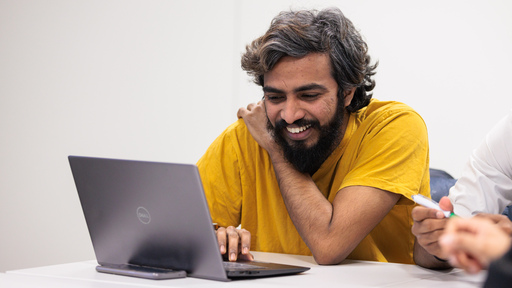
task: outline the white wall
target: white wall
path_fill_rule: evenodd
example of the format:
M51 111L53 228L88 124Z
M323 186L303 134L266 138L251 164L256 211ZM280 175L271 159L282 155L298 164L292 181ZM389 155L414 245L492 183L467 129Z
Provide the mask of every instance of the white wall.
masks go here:
M314 7L339 6L366 38L372 54L380 63L374 97L383 100L398 100L407 103L423 115L429 129L432 167L443 168L457 177L468 155L492 126L512 108L512 100L507 91L512 45L512 4L507 1L381 1L377 0L309 1L236 0L222 1L197 0L193 1L61 0L0 0L0 205L1 210L0 271L94 258L88 235L66 158L70 154L162 161L195 163L215 137L234 119L237 108L261 98L260 88L251 83L240 68L239 57L245 45L265 31L274 15L290 7Z
M65 0L23 1L0 1L0 128L2 140L0 147L0 182L1 204L0 270L94 258L66 156L72 154L121 158L195 163L218 134L237 117L233 110L233 75L238 66L234 49L234 1L110 1L69 1Z

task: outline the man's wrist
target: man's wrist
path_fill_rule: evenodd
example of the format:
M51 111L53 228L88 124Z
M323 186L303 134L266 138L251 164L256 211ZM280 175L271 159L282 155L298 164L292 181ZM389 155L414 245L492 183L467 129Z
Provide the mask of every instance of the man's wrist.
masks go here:
M284 163L288 162L287 161L284 156L283 150L279 148L281 147L275 147L272 149L267 150L268 153L272 162L275 164ZM278 144L273 144L276 145Z

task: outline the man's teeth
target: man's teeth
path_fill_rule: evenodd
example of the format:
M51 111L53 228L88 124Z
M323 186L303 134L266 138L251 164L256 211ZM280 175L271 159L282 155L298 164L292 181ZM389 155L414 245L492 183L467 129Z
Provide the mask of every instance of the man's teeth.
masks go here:
M308 125L300 127L295 127L293 128L287 127L287 129L289 132L294 134L302 132L311 127L311 126L309 123Z

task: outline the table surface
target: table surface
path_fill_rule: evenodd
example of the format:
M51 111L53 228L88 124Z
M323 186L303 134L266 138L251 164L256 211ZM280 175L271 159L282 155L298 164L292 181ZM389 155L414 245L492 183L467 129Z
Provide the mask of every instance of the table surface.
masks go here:
M233 287L292 287L296 288L305 287L434 287L438 286L443 288L456 287L481 287L486 275L485 271L475 275L469 275L458 269L439 271L425 269L415 265L347 260L339 265L324 266L316 264L312 257L296 255L256 252L252 252L257 261L273 262L311 267L309 271L296 275L243 280L237 280L229 282L222 282L193 278L186 278L166 280L150 280L99 273L95 271L96 261L87 261L56 265L9 271L4 274L0 274L0 287L96 287L100 288L109 287L115 288L120 287Z

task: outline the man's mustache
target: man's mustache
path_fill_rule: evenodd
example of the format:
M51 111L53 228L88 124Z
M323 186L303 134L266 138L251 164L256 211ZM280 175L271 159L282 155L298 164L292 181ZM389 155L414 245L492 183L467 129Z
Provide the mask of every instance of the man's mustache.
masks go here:
M291 124L288 124L285 120L281 119L275 123L274 131L281 131L290 125L295 125L300 127L310 125L312 129L313 128L321 126L320 125L320 123L316 120L299 119L295 121Z

